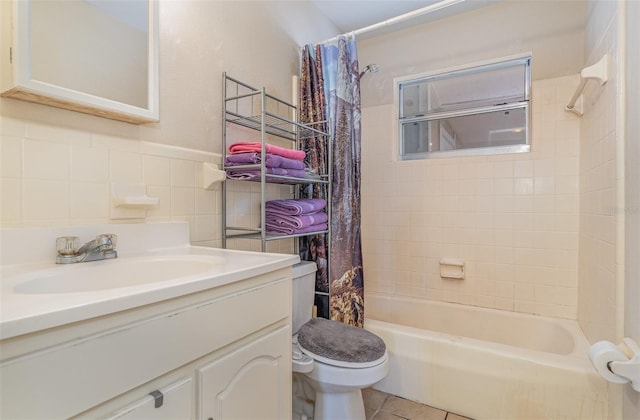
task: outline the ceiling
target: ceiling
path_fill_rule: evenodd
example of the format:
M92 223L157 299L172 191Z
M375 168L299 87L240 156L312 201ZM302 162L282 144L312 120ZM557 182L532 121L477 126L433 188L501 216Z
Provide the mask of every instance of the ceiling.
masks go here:
M371 0L367 1L363 0L344 0L340 1L332 0L311 0L320 10L325 15L343 32L348 32L380 22L388 19L438 2L440 0Z
M441 2L441 0L311 0L320 11L344 33L356 30L391 19L404 14ZM416 17L406 22L394 24L392 30L395 30L456 14L482 7L500 0L460 0L459 2L428 14ZM360 38L378 35L386 31L382 29L374 33L362 34Z

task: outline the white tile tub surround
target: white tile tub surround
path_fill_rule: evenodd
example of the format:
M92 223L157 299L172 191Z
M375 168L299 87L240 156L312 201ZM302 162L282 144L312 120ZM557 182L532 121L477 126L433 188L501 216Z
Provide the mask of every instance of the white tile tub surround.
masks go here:
M580 123L576 116L563 110L578 83L577 75L532 82L532 102L531 153L406 161L396 161L396 136L392 129L393 115L392 104L363 109L362 191L363 245L367 290L374 292L461 303L506 310L575 319L577 313L579 154ZM440 278L438 261L443 257L465 260L466 278L460 281Z
M592 82L584 91L585 109L581 119L580 180L580 235L579 239L580 253L579 322L591 342L602 340L616 341L620 333L616 310L623 307L616 290L618 280L624 276L622 263L617 260L619 241L625 240L617 231L616 222L624 219L625 208L617 204L617 194L625 190L623 176L618 177L617 171L624 168L624 156L618 155L617 147L622 141L618 132L616 119L619 113L618 104L619 77L617 38L618 20L616 2L589 2L589 11L586 29L585 58L588 64L596 62L605 52L611 56L614 68L610 78L604 87Z
M220 164L221 155L184 148L65 129L53 126L26 122L3 116L0 120L1 192L1 227L21 227L86 225L135 222L189 221L192 242L199 245L220 246L221 241L220 222L220 186L213 190L204 190L199 182L201 174L200 166L204 162ZM110 220L111 182L145 185L147 196L160 198L160 205L148 210L144 219Z

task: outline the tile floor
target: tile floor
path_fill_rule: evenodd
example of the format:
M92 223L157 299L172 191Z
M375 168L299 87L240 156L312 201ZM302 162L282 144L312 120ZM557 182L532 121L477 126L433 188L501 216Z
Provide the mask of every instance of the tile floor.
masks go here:
M405 399L379 391L372 388L367 388L363 390L363 396L366 416L367 420L467 420L471 419L412 401Z

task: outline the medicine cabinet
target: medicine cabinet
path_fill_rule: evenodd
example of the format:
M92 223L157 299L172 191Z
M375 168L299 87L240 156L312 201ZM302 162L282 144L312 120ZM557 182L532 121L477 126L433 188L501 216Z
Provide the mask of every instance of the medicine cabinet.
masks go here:
M1 2L2 36L2 96L20 99L136 124L155 122L159 120L158 35L158 0L15 0Z

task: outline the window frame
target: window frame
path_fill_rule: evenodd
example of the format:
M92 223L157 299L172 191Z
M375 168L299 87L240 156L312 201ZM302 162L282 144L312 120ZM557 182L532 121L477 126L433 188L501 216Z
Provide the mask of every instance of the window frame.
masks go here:
M514 153L525 153L531 151L530 137L531 123L531 52L518 55L480 62L424 73L406 76L394 79L394 105L395 111L394 121L396 125L395 131L397 138L396 148L398 160L404 161L448 157L487 155ZM525 64L525 77L524 96L523 100L504 104L480 106L448 111L430 112L406 118L402 118L403 91L401 87L423 83L428 81L474 74L484 71L502 68ZM515 109L525 109L525 143L499 146L489 146L441 151L430 151L405 154L404 130L404 126L410 123L434 121L463 116L476 115L493 112L508 111Z

